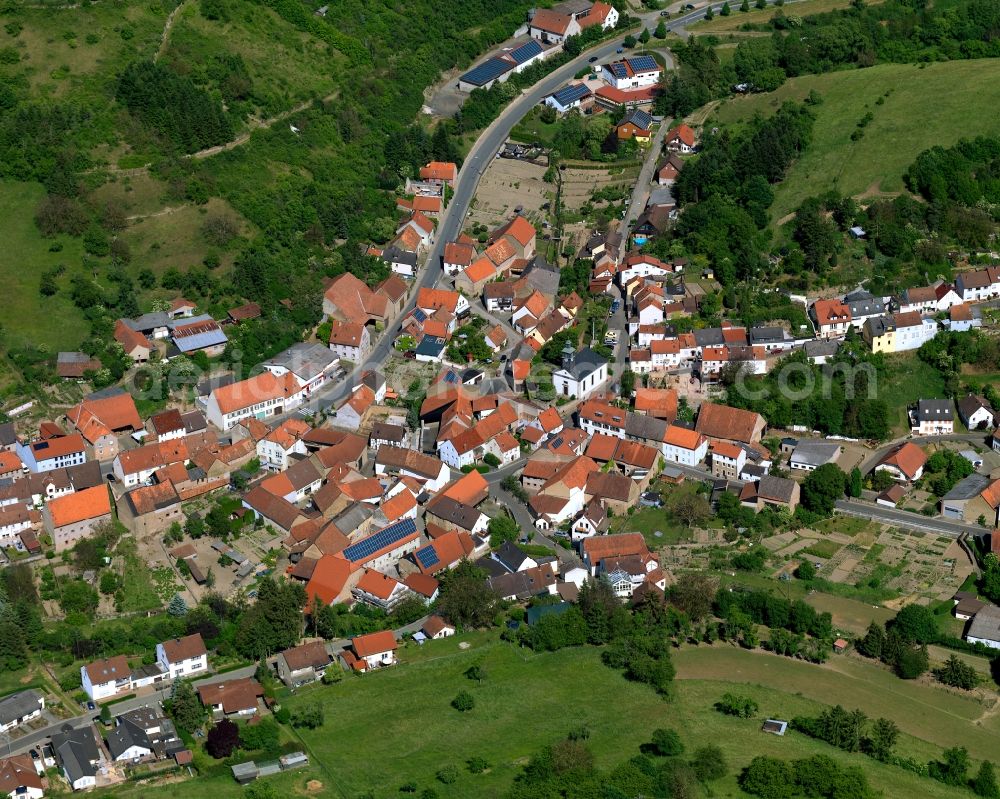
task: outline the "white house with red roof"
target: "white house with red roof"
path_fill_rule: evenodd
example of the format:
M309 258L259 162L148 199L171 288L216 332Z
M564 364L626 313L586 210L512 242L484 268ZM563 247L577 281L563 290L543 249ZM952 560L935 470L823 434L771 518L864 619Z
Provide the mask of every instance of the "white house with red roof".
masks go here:
M293 375L289 373L277 376L268 371L253 377L215 389L209 396L206 405L206 416L211 423L221 430L228 430L240 421L252 417L262 420L295 408L301 403L304 393Z
M687 154L694 152L696 145L696 137L693 129L687 125L682 123L668 131L665 140L665 146L667 150L671 152Z
M208 670L207 650L200 633L195 633L184 637L172 639L157 644L156 649L157 662L167 675L168 679L173 680L179 677L186 677Z

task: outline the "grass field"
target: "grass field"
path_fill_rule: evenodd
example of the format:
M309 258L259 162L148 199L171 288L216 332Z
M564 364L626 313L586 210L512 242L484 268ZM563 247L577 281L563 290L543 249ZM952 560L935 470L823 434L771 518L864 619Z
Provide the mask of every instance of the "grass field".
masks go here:
M538 655L499 642L494 635L474 634L459 637L472 645L463 652L454 638L404 650L402 666L362 677L349 677L336 686L311 686L285 702L293 708L320 703L325 709L325 725L317 731L299 731L312 763L307 770L269 778L281 795L353 798L370 791L379 798L399 795L399 787L410 780L450 798L501 796L531 754L584 723L592 730L589 744L600 767L609 767L633 755L656 726L678 729L689 751L709 741L718 744L726 754L731 776L711 786L713 797L741 797L734 776L756 754L793 758L822 753L863 768L874 786L886 796L906 795L942 799L968 794L858 755L849 755L794 733L779 738L759 732L760 719L740 720L718 714L711 706L724 692L734 690L758 700L761 713L780 717L819 712L820 702L837 701L893 717L913 728L913 719L933 708L943 725L929 734L951 735L986 754L996 745L996 733L980 730L970 722L979 710L934 689L909 685L868 666L863 674L851 674L768 655L759 655L723 646L685 649L675 655L680 674L675 701L668 703L600 663L598 650L586 647ZM221 767L197 779L158 787L130 786L116 790L115 796L184 799L211 795L217 799L236 799L243 792ZM903 734L897 751L926 761L939 753L939 744ZM448 702L462 688L473 693L477 706L468 714L458 714ZM461 774L455 783L445 786L435 780L436 771L447 764L459 765ZM488 772L472 776L463 765L473 756L484 756L493 766ZM488 677L480 686L462 674L472 663L484 664ZM891 682L908 692L902 702L883 686Z
M888 375L879 382L877 396L887 402L890 411L889 418L891 428L896 435L906 433L909 429L908 408L921 398L943 397L945 388L941 372L919 359L915 353L893 355L888 358L889 366Z
M808 15L822 13L841 8L847 8L850 4L849 0L798 0L786 3L784 8L769 7L765 9L758 9L752 6L749 12L739 12L739 2L731 3L732 12L728 17L717 14L712 20L702 20L687 27L689 31L700 35L707 34L739 33L740 26L748 23L757 24L767 23L780 12L788 16L804 17Z
M987 708L974 699L951 693L944 689L918 682L901 680L889 671L856 658L838 656L821 666L760 652L718 646L683 649L675 657L679 677L758 685L825 704L840 703L850 708L860 707L871 717L892 718L904 733L938 747L965 745L973 758L994 758L1000 743L1000 720L986 713Z
M791 79L773 93L738 97L722 104L711 121L732 123L747 119L757 113L772 114L785 99L802 100L813 89L821 94L824 102L815 108L817 117L812 144L777 189L771 219L779 220L796 208L805 198L832 189L854 197L870 191L895 192L903 190L903 174L920 152L934 145L948 146L963 138L1000 133L1000 116L994 112L1000 100L1000 61L986 59L921 65L888 65ZM858 142L849 140L859 121L869 111L875 116ZM883 106L875 103L888 92Z
M48 345L52 350L76 349L87 333L87 325L64 290L51 297L43 297L39 291L40 274L61 264L67 267L67 275L80 268L83 253L81 240L64 236L49 240L40 236L33 219L35 210L44 195L42 185L0 181L0 225L6 256L0 260L0 280L6 297L5 334L10 342ZM68 286L68 279L64 276L58 280L62 286ZM53 245L63 247L59 252L51 252Z
M867 629L872 621L883 623L897 615L893 610L881 606L876 607L871 604L848 598L820 592L814 592L805 597L806 602L821 612L829 612L832 616L834 628L856 634L863 634Z

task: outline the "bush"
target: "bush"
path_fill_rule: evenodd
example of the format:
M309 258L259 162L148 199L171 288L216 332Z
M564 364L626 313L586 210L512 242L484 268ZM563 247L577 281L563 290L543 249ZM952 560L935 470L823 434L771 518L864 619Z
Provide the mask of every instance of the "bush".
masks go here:
M437 779L444 784L453 784L459 778L459 770L457 766L450 764L439 769L436 775Z
M464 690L459 692L451 702L452 707L461 712L467 712L472 710L475 705L475 700L471 693Z
M481 774L490 768L489 762L485 759L481 757L474 757L467 760L468 771L473 774Z
M653 731L651 738L651 749L657 754L663 756L674 756L682 754L684 750L684 746L677 732L671 729L659 728Z
M723 714L735 716L741 718L750 718L756 715L759 709L758 704L750 698L730 693L725 693L720 700L715 703L715 709Z

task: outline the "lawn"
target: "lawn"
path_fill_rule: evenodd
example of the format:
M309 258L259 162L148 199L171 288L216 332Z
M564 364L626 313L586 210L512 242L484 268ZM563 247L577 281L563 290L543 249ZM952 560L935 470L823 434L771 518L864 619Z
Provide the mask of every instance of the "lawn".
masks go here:
M10 343L44 344L53 350L78 348L80 342L87 334L87 324L68 296L68 275L79 271L83 253L81 240L64 236L49 240L40 235L34 223L34 213L45 192L40 184L0 181L0 230L7 256L0 260L0 277L7 300L4 329ZM39 291L40 274L61 264L66 266L66 273L59 279L60 291L52 297L43 297Z
M888 670L854 657L836 656L823 666L761 652L742 650L727 646L684 648L674 657L679 677L758 685L829 705L840 703L851 709L859 707L871 717L885 717L894 721L904 733L941 748L962 743L974 758L995 758L1000 741L1000 722L986 714L986 708L974 699L952 693L943 688L914 681L901 680Z
M919 398L945 397L944 379L940 371L923 361L914 353L907 353L888 357L888 374L880 380L877 386L877 396L888 404L890 427L895 435L906 434L909 430L908 408L915 404Z
M840 550L842 544L831 540L822 539L815 542L805 549L801 550L800 554L805 555L809 555L825 559L829 559Z
M812 144L777 189L771 217L777 221L795 209L805 198L832 189L853 197L870 191L895 192L903 190L903 174L920 152L934 145L950 146L962 138L1000 133L1000 116L994 112L1000 100L1000 60L986 59L915 65L887 65L793 78L773 93L737 97L720 105L712 121L731 123L751 118L756 113L771 114L786 100L802 100L814 89L822 95L824 103L814 108L817 115ZM858 142L850 141L860 119L869 111L875 116ZM884 105L875 102L884 97Z
M752 6L749 12L738 12L739 2L731 3L732 12L728 17L716 14L713 20L702 20L688 26L688 30L699 35L738 33L741 26L748 23L757 24L767 23L779 12L789 16L804 17L808 15L822 13L841 8L847 8L850 4L850 0L802 0L786 3L784 8L769 7L765 9L758 9Z
M669 509L670 504L682 496L697 493L698 482L689 481L677 486L668 486L659 493L666 503L664 508L642 508L630 515L611 519L610 532L615 533L639 532L643 535L649 548L654 549L687 541L691 539L691 529L675 518ZM655 482L649 490L656 492L657 486Z
M677 728L690 751L703 743L714 742L724 750L732 774L712 787L714 797L742 797L734 781L739 769L760 753L788 759L822 753L863 768L874 786L887 796L908 795L942 799L968 795L858 754L848 755L794 733L781 738L759 732L760 719L739 720L716 713L711 706L727 689L751 695L760 703L761 714L816 713L821 707L801 685L818 673L833 693L849 694L855 682L831 669L723 647L686 649L675 655L681 675L675 700L668 703L600 663L598 649L584 647L537 655L499 642L493 634L473 634L458 637L472 646L463 651L455 638L404 649L402 666L361 677L349 677L336 686L310 686L284 702L292 708L321 703L326 713L322 729L300 733L312 765L306 770L269 778L282 795L305 795L307 780L319 780L316 795L353 799L369 791L376 797L397 796L401 785L413 779L419 790L434 786L439 795L452 797L500 797L527 759L541 747L585 723L591 731L589 742L599 767L608 767L634 755L655 727ZM160 787L138 786L117 791L118 796L185 799L209 795L221 799L242 796L242 789L220 771L206 777ZM944 728L980 750L995 744L992 735L978 730L959 712ZM938 753L938 746L904 735L898 751L926 760ZM451 698L463 688L475 695L475 709L463 715L449 707ZM448 763L460 766L459 780L445 787L435 780L436 771ZM474 756L484 756L493 766L488 772L472 776L463 765ZM487 677L480 686L463 675L473 663L485 665ZM786 669L795 677L779 688L767 684L773 675L779 678ZM892 709L899 716L920 715L907 702ZM920 689L936 700L938 691ZM939 715L953 712L946 704Z
M895 616L895 612L887 608L848 598L821 592L812 592L805 597L806 602L821 612L829 612L833 620L833 624L836 629L859 635L864 633L872 622L884 623Z
M158 586L148 565L138 555L133 546L126 545L134 543L127 539L119 545L119 553L123 553L122 586L122 611L127 612L154 610L161 608L164 604L158 593Z

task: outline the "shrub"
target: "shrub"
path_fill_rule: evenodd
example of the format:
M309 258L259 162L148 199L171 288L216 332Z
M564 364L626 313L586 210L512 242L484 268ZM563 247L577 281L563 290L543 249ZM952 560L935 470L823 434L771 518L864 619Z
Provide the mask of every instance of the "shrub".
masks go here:
M481 774L490 768L489 762L485 759L481 757L474 757L469 759L467 763L468 769L472 774Z
M651 738L651 748L657 754L664 756L673 756L680 755L684 750L684 746L677 732L671 729L659 728L653 731Z
M458 767L452 764L450 764L439 769L436 775L437 779L444 784L452 784L459 778L459 771Z
M475 698L467 691L464 690L459 692L451 702L452 707L461 712L467 712L472 710L475 705Z

